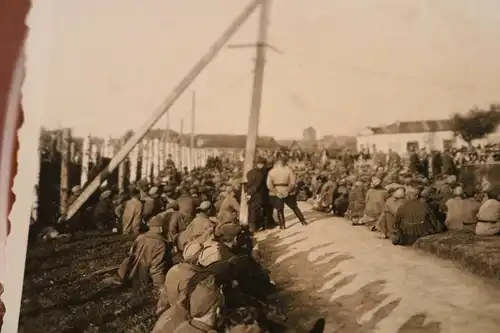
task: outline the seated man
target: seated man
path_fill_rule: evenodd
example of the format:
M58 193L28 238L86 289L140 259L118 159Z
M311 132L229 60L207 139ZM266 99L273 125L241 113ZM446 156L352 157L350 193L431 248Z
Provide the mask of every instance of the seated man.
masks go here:
M477 224L475 230L475 235L483 235L485 236L496 235L500 233L500 206L498 191L493 189L488 189L486 192L487 198L482 204L478 211L477 218Z
M419 196L417 192L413 191L407 191L407 201L400 206L396 212L394 230L392 241L394 245L411 245L419 238L428 235L440 232L442 231L440 225L435 216L431 207L426 202L419 200Z

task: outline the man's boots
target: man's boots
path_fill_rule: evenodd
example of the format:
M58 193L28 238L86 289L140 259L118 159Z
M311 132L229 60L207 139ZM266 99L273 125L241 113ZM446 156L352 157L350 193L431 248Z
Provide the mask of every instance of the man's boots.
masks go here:
M307 223L304 216L301 211L298 207L295 207L293 210L293 211L303 226L307 225Z
M286 228L285 221L284 211L278 211L278 217L280 229L284 229Z

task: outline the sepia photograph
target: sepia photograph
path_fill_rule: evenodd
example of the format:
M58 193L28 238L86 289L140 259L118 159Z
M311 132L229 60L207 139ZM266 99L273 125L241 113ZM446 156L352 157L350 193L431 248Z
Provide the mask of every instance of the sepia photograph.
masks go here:
M18 132L19 146L14 139L16 116L11 117L9 152L18 148L16 181L10 185L2 151L2 214L11 214L12 231L0 227L2 300L10 291L6 314L11 316L1 332L154 333L236 332L289 333L500 333L500 43L500 2L481 0L404 1L398 0L179 0L161 1L115 0L54 0L34 2L26 22L29 31L25 46L16 53L20 70L12 70L11 90L18 86L16 96L5 100L6 110L17 115L23 77L22 101L25 123ZM17 196L11 213L8 202L10 186Z

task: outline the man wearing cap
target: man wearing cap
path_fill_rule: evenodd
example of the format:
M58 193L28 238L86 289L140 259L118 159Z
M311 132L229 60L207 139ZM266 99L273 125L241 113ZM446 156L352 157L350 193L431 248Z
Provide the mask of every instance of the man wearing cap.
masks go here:
M162 312L157 314L160 316L156 322L151 332L152 333L170 333L174 332L177 327L184 322L189 319L189 314L185 307L179 302L178 302Z
M176 202L179 206L179 214L183 215L187 223L189 223L195 216L196 211L196 207L194 199L190 196L189 191L185 186L184 186L179 189L179 194L181 195L177 198Z
M399 188L393 189L392 195L386 200L385 204L384 211L378 222L378 229L382 234L385 239L389 238L393 234L393 230L395 222L396 213L400 206L405 202L405 198L406 194L405 192L405 188L400 186Z
M157 306L157 316L170 306L173 306L183 298L189 280L196 274L201 271L200 267L196 265L201 252L203 248L202 244L195 242L191 242L186 245L183 252L183 262L176 264L167 272L163 288L162 288Z
M433 213L432 208L425 202L419 201L418 193L414 192L409 192L407 195L407 201L402 204L396 212L394 230L392 241L394 245L411 245L419 238L428 235L441 232L441 227L439 222Z
M455 175L456 173L456 168L453 157L449 151L450 150L445 150L442 155L442 172L445 174L451 175Z
M388 195L387 191L381 187L381 180L377 177L373 177L371 181L371 188L367 191L366 198L366 203L363 218L357 222L352 224L363 224L369 227L373 227L378 219L379 219L384 210L384 209Z
M148 195L144 200L143 211L143 218L146 223L154 216L155 216L160 213L162 208L162 204L160 198L159 188L155 186L149 190Z
M187 233L189 242L196 241L202 244L210 238L213 232L214 224L209 218L209 212L212 206L209 201L203 201L198 208L199 212L189 225L187 226L186 233Z
M126 202L123 210L122 219L122 234L139 234L141 225L142 211L143 205L139 198L141 194L140 190L136 188L132 188L130 192L131 198Z
M130 256L121 265L118 273L123 282L135 280L144 281L150 278L154 286L160 290L164 285L166 273L172 263L170 254L167 247L167 243L164 237L165 232L164 227L164 220L159 216L155 216L149 221L148 226L149 230L145 233L138 236L134 242L130 251Z
M216 226L214 233L214 239L205 242L204 247L199 256L198 264L204 267L211 265L213 263L221 261L228 262L237 255L233 250L237 243L237 236L241 233L242 229L239 225L233 224L220 224Z
M189 296L188 306L189 308L188 312L191 319L182 323L175 329L174 333L215 333L218 328L219 319L221 315L221 307L223 303L223 295L220 290L213 281L213 278L209 278L196 286L193 292Z
M172 155L170 154L169 153L166 161L166 167L169 168L175 168L175 163L172 158Z
M236 198L236 193L234 187L228 186L226 189L226 194L220 204L219 211L217 215L217 219L218 219L220 223L225 223L234 222L238 221L240 206Z
M464 189L460 186L457 186L453 191L454 197L448 200L445 204L445 208L446 217L445 224L448 230L460 230L464 229L465 225L471 225L475 226L476 222L476 216L478 212L480 207L480 203L473 199L465 199Z
M449 199L453 198L453 190L456 185L457 180L456 176L452 175L451 176L447 176L444 181L444 184L438 188L438 195L440 199L440 208L443 212L445 209L446 203Z
M477 215L477 223L475 229L475 234L485 236L498 235L500 232L500 204L499 197L500 199L499 190L489 185L486 191L486 199L481 205Z
M284 205L289 206L300 221L302 225L306 225L307 223L296 201L296 197L293 191L295 189L296 181L294 173L286 164L286 157L282 155L269 172L266 183L269 193L270 199L274 209L276 208L278 220L280 225L280 229L284 229L285 227Z
M267 189L266 186L266 181L264 168L266 160L259 156L256 162L256 167L250 170L247 174L246 197L248 204L248 219L249 229L252 233L260 228L260 223L263 222L263 208L264 196Z

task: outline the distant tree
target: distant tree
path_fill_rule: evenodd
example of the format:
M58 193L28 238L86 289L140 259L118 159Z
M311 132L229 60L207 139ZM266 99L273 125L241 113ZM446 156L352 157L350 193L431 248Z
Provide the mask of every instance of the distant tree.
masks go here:
M123 135L122 139L125 141L123 142L127 142L134 134L134 131L130 130L129 130Z
M500 123L500 105L494 104L489 106L489 110L482 110L476 107L465 114L455 114L452 119L453 130L456 136L459 136L470 145L472 140L476 139L480 139L494 132Z

